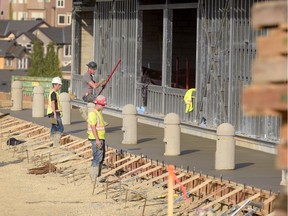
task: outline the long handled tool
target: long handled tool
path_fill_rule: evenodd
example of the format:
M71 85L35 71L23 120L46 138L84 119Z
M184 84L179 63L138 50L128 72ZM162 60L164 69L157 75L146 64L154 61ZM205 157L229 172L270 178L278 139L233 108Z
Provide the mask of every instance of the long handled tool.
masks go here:
M105 88L107 84L113 75L117 68L121 62L121 59L119 59L117 63L114 67L112 71L111 71L107 80L106 81L103 85L101 90L100 91L97 96L100 95Z

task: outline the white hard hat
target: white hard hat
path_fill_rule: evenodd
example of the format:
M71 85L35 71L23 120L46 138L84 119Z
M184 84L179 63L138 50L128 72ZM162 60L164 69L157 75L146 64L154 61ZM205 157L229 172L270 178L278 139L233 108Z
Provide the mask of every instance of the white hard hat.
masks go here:
M62 81L60 77L55 77L53 78L51 83L54 84L58 84L62 85Z

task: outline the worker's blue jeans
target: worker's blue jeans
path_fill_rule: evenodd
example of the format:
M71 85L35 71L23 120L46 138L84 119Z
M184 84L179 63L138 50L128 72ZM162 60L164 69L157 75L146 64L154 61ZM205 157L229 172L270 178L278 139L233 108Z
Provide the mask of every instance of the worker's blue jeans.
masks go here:
M97 165L102 164L105 158L105 140L100 140L102 143L102 147L100 150L98 146L96 146L96 140L90 140L93 154L92 165L90 166L94 167L99 166Z
M55 134L56 132L63 133L64 129L64 128L61 117L60 112L56 112L57 122L57 124L51 124L51 134ZM49 118L53 118L55 116L50 115Z

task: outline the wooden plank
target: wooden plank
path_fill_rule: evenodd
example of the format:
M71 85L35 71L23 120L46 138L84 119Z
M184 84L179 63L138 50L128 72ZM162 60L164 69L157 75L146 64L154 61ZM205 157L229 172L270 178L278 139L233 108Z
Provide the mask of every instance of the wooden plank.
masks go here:
M144 172L139 174L138 177L140 178L145 176L149 174L158 170L163 169L163 166L157 166L155 167L154 167Z
M198 175L195 175L181 182L182 185L184 186L190 182L191 182L199 178L200 176L200 174L196 174ZM175 190L176 189L180 187L180 186L181 185L178 184L174 185L173 189Z
M193 188L187 192L190 194L195 193L196 192L207 185L208 184L212 182L212 179L206 179L205 181L198 185L194 188Z
M263 85L252 85L248 87L243 90L242 99L242 105L243 111L247 114L262 114L266 112L272 114L275 110L275 112L280 111L287 111L288 104L287 95L287 89L288 85L286 84L267 84Z
M253 28L258 29L266 27L271 27L279 25L281 23L287 23L287 0L283 0L281 1L273 1L261 2L255 3L252 7L252 13L251 11L252 17L252 24Z
M238 206L242 206L247 200L252 201L257 198L260 197L261 193L259 192L255 194L248 198L237 204Z
M288 36L287 31L283 30L279 28L275 28L277 29L270 30L270 35L266 36L259 36L256 38L257 52L256 57L260 59L265 59L277 56L286 55L288 54Z
M111 170L103 175L101 175L101 177L105 177L109 175L114 174L116 171L121 169L131 164L132 163L133 163L140 160L140 157L132 158L131 156L131 160L130 160L123 164Z
M75 140L69 143L63 144L65 145L59 145L61 146L52 149L45 152L39 153L42 155L47 154L60 149L64 149L69 148L75 145L79 145L85 142L86 141L88 140L86 139L84 140Z
M151 166L151 162L148 162L148 163L141 166L128 172L123 174L123 175L120 176L121 179L133 174L135 174L139 172L142 172L143 170L144 169Z
M59 160L53 161L52 159L52 163L56 164L65 162L74 158L77 157L79 157L79 160L80 158L79 156L82 154L84 154L92 151L92 149L88 149L82 152L78 152L80 153L70 155Z
M160 175L148 180L149 181L143 181L143 182L133 186L134 187L129 188L133 190L141 187L145 187L144 186L149 184L153 182L161 179L169 177L168 176L168 172L165 173L161 174L163 175Z
M19 125L19 123L15 125L11 125L10 127L6 127L5 125L5 129L4 129L0 132L3 133L1 134L6 133L10 131L11 131L11 132L15 130L19 130L20 128L29 126L33 123L29 122L25 122L21 123Z
M41 127L37 126L31 126L31 127L23 129L24 130L19 131L20 133L21 131L21 134L14 136L15 138L18 137L23 137L25 135L30 135L28 134L33 133L39 130L43 130L44 126ZM18 131L16 131L14 131L16 132L11 135L18 134Z
M275 57L263 60L264 59L255 59L252 64L252 83L255 84L267 83L276 82L283 82L288 81L288 73L287 75L288 67L288 61L287 57L283 56L277 56L279 57Z
M204 209L207 209L220 202L234 195L244 189L242 188L244 187L239 186L237 187L232 191L226 194L221 197L218 198L213 201L202 207L200 208Z
M114 162L113 165L116 166L116 165L125 161L130 160L131 156L127 156L119 160Z

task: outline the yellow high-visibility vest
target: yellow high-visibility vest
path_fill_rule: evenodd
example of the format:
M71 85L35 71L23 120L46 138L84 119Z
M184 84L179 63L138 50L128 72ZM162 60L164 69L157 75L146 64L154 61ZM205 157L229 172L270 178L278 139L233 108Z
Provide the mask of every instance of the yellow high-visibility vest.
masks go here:
M60 113L62 117L62 108L60 104L60 98L58 92L53 90L54 89L52 89L49 94L48 99L47 114L48 115L52 113L53 113L52 105L51 96L51 95L54 91L56 94L57 102L58 110L56 110L56 112L60 112Z
M184 101L186 105L186 107L185 112L187 113L193 111L193 106L192 99L196 97L193 96L193 92L197 91L196 90L195 88L192 88L190 89L186 92L184 97Z
M96 127L97 132L99 140L100 139L105 139L105 135L106 135L104 119L102 113L95 109L94 111L89 113L88 115L87 124L88 122L87 126L88 130L87 131L88 135L88 139L95 139L94 134L93 136L92 130L90 125L95 125Z

